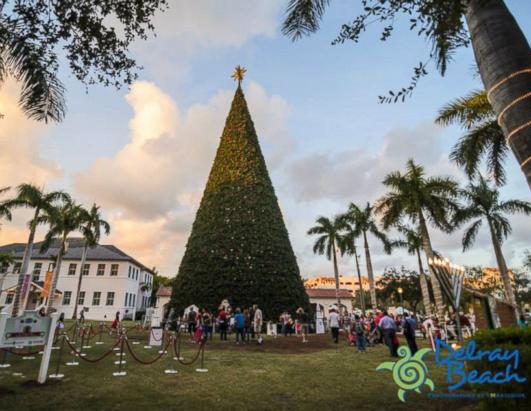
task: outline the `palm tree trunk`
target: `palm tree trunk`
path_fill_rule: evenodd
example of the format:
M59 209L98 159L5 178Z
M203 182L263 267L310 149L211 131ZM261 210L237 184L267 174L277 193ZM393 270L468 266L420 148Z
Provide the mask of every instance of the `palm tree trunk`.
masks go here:
M53 305L54 296L58 280L62 262L67 234L66 236L66 232L62 237L58 256L57 257L56 264L53 275L49 291L47 303L46 308L46 313L50 315Z
M432 315L431 308L431 303L430 299L428 286L426 278L424 271L421 256L420 251L417 247L416 251L419 267L419 274L420 284L423 302L424 308L425 306L426 315L430 316Z
M514 308L518 317L517 305L515 296L510 277L508 271L506 263L502 252L500 244L495 234L494 228L491 222L489 220L489 225L491 236L499 271L504 285L505 294L505 298Z
M24 307L26 300L28 292L29 294L30 287L27 288L25 295L21 295L22 286L24 279L25 274L29 274L28 271L29 266L33 249L35 235L36 229L36 219L38 218L40 210L36 208L33 219L30 223L30 232L24 253L20 271L18 279L17 287L15 293L14 303L12 313L13 317L18 315L19 310L22 311L26 308Z
M531 50L525 37L513 16L506 6L503 0L469 0L465 14L477 65L490 102L498 116L498 121L516 158L522 169L531 187L531 71Z
M337 261L336 248L335 244L335 240L333 240L332 247L333 256L333 260L335 279L336 293L336 297L338 304L338 309L341 314L341 302L339 292L339 277Z
M361 280L361 275L356 246L354 246L353 250L355 258L356 263L357 273L359 285L359 289L361 304L362 314L365 316L366 311L365 302L364 292Z
M77 313L79 296L81 289L83 273L83 268L85 264L87 252L88 250L88 245L87 240L85 240L82 254L80 272L78 281L77 290L75 296L75 301L73 313L72 318L74 321L77 317Z
M366 259L367 271L368 275L370 290L371 306L374 311L377 307L377 302L376 297L374 277L372 264L369 247L367 239L366 232L363 230L364 244Z
M444 302L442 294L439 283L430 265L429 267L430 275L437 313L439 320L444 321ZM423 242L423 248L426 256L428 260L434 257L434 255L425 219L423 215L422 211L419 211L419 218L420 230Z

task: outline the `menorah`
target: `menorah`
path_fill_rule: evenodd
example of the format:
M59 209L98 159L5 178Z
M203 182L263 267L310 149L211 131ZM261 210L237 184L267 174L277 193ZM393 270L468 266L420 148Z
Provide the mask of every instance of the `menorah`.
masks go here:
M464 267L453 264L446 258L445 259L433 258L430 257L428 262L440 285L443 292L449 301L454 310L458 337L458 341L462 341L462 333L460 319L459 309L462 290L464 275L465 271Z

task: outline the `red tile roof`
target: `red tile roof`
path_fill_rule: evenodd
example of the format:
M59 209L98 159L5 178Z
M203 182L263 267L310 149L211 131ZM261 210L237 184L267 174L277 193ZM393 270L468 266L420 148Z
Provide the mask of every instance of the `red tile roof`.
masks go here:
M172 292L172 288L170 287L168 287L160 286L157 292L157 297L171 297Z
M336 290L331 288L329 289L322 289L315 288L313 289L306 289L307 295L311 298L336 298ZM351 298L352 296L351 291L344 289L339 289L339 298Z

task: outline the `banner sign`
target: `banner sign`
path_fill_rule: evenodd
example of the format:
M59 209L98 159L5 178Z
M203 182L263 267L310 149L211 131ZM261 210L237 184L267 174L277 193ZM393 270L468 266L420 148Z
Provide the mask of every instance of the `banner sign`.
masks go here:
M36 311L25 311L22 315L10 318L2 318L2 324L0 324L0 347L33 346L41 345L45 344L50 329L51 317L41 317Z
M42 297L47 298L49 295L51 283L53 275L53 271L49 271L46 273L44 285L41 294Z
M31 275L29 274L25 274L23 280L21 287L21 292L20 294L23 299L27 294L31 280Z
M163 335L163 329L161 328L152 328L150 334L149 345L152 346L160 346L162 345Z

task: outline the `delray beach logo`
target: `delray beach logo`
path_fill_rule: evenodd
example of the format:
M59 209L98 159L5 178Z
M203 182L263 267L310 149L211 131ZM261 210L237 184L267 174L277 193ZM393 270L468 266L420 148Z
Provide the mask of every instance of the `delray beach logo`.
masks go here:
M445 366L449 391L457 390L467 383L471 385L502 384L511 382L524 383L528 379L519 375L517 370L520 364L520 355L518 349L510 350L497 348L490 350L478 350L475 341L471 340L463 347L452 346L441 340L436 338L435 353L435 361L438 366ZM432 350L427 348L419 350L412 356L408 347L402 345L398 350L398 355L403 358L395 362L390 361L381 363L375 370L392 370L393 381L398 385L398 398L404 403L406 391L414 391L421 394L421 387L425 385L434 391L435 385L428 375L428 368L422 359ZM504 365L504 370L495 372L488 370L481 372L472 368L474 361L500 363Z
M517 370L520 364L520 357L518 349L510 350L497 348L490 350L477 350L475 341L470 340L465 347L456 348L437 338L436 343L435 358L437 365L447 366L447 380L451 385L447 388L450 390L455 390L461 387L466 383L473 385L490 384L500 384L512 382L521 383L525 382L527 378L519 376ZM505 367L504 371L493 372L488 370L481 372L475 369L470 369L474 361L491 362L501 362ZM444 349L447 349L447 354L443 356ZM465 361L468 361L466 368Z
M388 370L392 371L394 381L399 388L397 394L399 399L405 403L405 395L407 391L415 391L419 394L422 386L426 385L433 391L435 387L434 383L428 376L428 369L423 360L424 355L432 351L427 348L419 350L412 356L409 348L405 346L398 347L398 355L403 358L395 362L382 362L375 370Z

